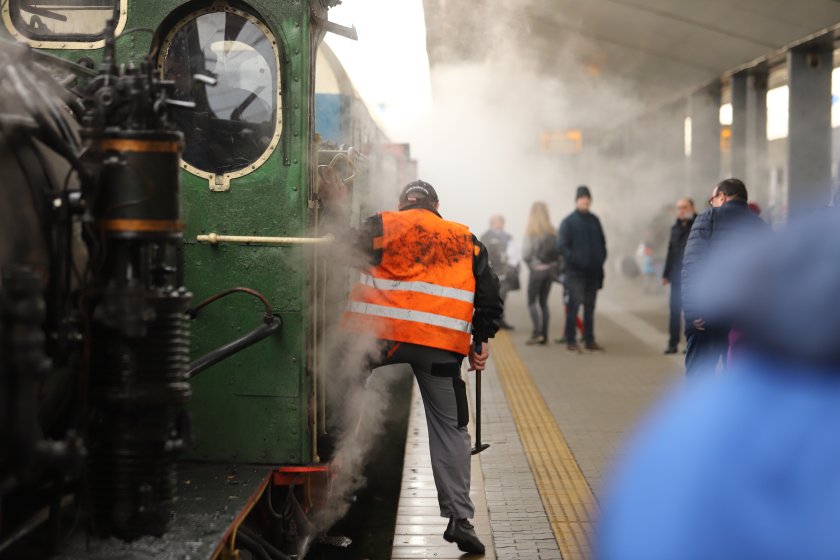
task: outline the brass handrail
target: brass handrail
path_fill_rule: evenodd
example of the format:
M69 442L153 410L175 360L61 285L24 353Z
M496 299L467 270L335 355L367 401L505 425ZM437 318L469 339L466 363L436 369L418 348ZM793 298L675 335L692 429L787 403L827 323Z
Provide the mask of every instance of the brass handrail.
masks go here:
M320 245L333 243L335 239L334 235L329 234L322 237L278 237L256 236L243 236L221 235L214 233L199 235L195 239L200 243L207 243L214 245L221 243L252 245L268 245L272 246L295 245Z

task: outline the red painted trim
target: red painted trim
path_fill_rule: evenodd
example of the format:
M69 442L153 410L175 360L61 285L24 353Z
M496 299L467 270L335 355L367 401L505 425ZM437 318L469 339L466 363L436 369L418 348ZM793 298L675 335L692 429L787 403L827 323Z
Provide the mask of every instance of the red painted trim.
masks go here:
M278 467L275 472L284 473L297 473L320 472L326 472L330 470L328 464L319 464L315 465L287 466Z

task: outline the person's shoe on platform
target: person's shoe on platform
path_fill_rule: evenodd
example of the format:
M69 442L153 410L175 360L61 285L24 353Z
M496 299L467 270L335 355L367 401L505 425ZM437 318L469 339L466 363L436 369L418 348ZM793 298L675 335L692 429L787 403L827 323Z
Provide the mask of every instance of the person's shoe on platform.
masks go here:
M664 352L665 355L673 354L677 354L678 350L676 346L668 346Z
M499 328L505 330L514 330L514 326L510 324L504 320L502 320L499 325Z
M444 538L447 542L456 543L460 551L481 555L485 554L485 545L478 539L473 526L468 519L456 519L452 517L443 535Z
M587 351L593 351L591 352L600 351L604 351L605 349L596 342L592 341L594 342L589 342L585 343L585 346L584 346Z
M546 344L547 340L545 336L533 336L526 341L526 345Z
M567 352L572 353L578 354L581 353L581 350L577 343L572 343L566 345Z

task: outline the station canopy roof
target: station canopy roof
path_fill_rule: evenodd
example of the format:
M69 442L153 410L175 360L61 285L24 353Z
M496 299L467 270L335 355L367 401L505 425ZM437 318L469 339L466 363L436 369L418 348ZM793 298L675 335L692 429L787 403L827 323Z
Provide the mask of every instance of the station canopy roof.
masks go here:
M591 81L597 79L626 84L628 90L655 103L695 89L730 71L840 23L840 0L484 0L478 3L459 0L424 0L427 23L427 47L431 66L452 62L485 59L513 49L521 56L533 60L539 71L573 78L576 73Z

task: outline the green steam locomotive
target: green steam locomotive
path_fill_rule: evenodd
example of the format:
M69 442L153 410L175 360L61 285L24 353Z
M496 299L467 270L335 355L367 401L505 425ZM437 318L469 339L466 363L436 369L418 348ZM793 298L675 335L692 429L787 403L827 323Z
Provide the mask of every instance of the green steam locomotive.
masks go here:
M21 480L21 466L4 466L0 488L4 517L0 525L0 558L52 554L69 558L178 556L236 558L240 549L260 558L286 558L306 549L312 532L308 516L328 494L332 476L329 391L324 367L332 320L346 289L347 271L331 266L327 248L334 238L415 177L406 147L388 144L350 88L319 94L322 111L332 111L328 136L316 132L316 64L319 46L327 32L353 36L356 31L329 22L328 11L338 0L9 0L1 3L0 38L32 48L8 56L20 63L46 67L62 93L50 108L68 143L81 133L77 173L66 170L65 189L54 205L70 204L78 182L78 218L66 218L65 245L44 256L46 274L57 286L64 312L53 311L46 296L46 322L25 324L44 340L42 357L64 365L65 384L52 383L48 367L33 402L56 410L49 420L20 420L41 437L73 442L75 469L59 462L30 480ZM12 313L20 279L4 276L0 291L5 361L19 344L10 334L26 321ZM172 368L163 409L136 375L141 363ZM178 482L134 440L147 430L161 432L162 457L179 457ZM0 371L3 406L14 410L15 370L14 364ZM79 545L80 526L102 539ZM0 270L20 264L0 251ZM16 89L21 100L41 89L33 80L29 90ZM329 71L347 79L328 52ZM97 262L80 273L74 259ZM89 292L79 288L89 276L98 288ZM63 336L77 341L63 345L50 342ZM101 382L109 371L126 372ZM152 361L162 346L170 353ZM64 255L59 275L55 255Z

